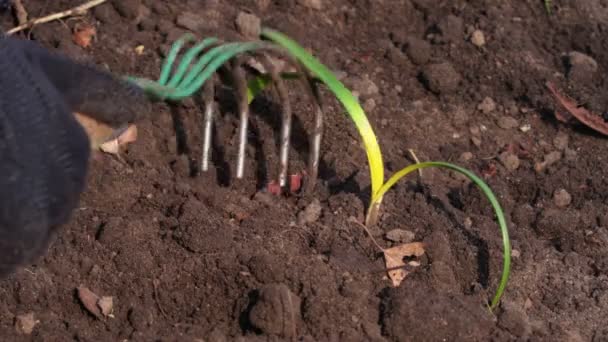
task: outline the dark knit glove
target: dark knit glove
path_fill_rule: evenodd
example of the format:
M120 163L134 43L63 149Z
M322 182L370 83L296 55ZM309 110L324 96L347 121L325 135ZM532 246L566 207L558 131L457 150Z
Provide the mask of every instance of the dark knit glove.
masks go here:
M78 112L113 127L136 121L138 114L147 113L147 100L139 89L108 73L95 68L74 62L67 58L51 52L33 42L9 37L0 37L0 278L10 274L19 267L33 262L45 253L56 230L70 219L72 212L77 206L85 184L91 150L86 132L75 118L72 112Z

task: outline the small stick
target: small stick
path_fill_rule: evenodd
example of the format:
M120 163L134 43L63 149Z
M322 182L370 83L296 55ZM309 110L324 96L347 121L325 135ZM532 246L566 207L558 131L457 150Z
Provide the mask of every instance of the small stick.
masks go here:
M283 109L283 113L280 146L280 163L278 179L279 188L283 188L287 182L287 177L289 157L289 152L292 122L292 110L287 90L284 82L277 69L266 55L262 55L262 63L270 74L281 101Z
M25 8L21 0L13 0L13 5L17 19L18 25L23 25L27 23L28 19L28 13Z
M203 132L203 144L201 162L201 170L204 172L208 171L209 167L210 152L211 148L212 134L212 129L214 110L214 83L212 77L205 86L203 95L204 99L205 111L204 117Z
M6 32L7 35L11 35L15 33L32 27L36 25L45 23L64 18L70 16L84 13L89 9L99 5L107 1L108 0L92 0L72 8L64 11L51 14L47 16L33 19L26 22L17 26Z
M238 95L238 103L240 120L239 131L239 141L237 161L236 176L237 179L242 179L244 175L244 169L246 148L248 139L247 138L249 115L249 109L247 87L247 82L245 74L245 71L242 66L243 61L239 60L235 63L233 71L233 76L236 86Z
M352 217L348 220L358 225L363 228L370 238L375 246L382 252L386 251L378 244L376 240L372 235L367 226L359 222L353 217Z
M418 165L420 162L420 161L416 155L413 149L408 149L408 151L411 156ZM423 177L422 169L418 169L419 176L422 177Z

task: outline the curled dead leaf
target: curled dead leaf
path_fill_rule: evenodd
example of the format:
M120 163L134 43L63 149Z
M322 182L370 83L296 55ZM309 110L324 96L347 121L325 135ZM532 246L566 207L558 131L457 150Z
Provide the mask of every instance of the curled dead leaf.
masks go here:
M92 40L96 35L96 30L94 26L87 24L80 24L75 27L73 35L73 39L75 43L81 47L86 48L90 46Z
M603 119L602 116L594 114L583 107L580 107L575 101L564 94L562 94L552 82L548 82L545 84L561 107L565 109L571 116L575 118L581 123L604 135L608 135L608 122ZM569 120L568 116L558 110L556 112L556 118L562 122L568 122Z
M121 147L126 145L137 140L137 128L135 125L131 125L119 134L119 135L112 139L103 143L99 146L102 151L107 153L114 154L119 154Z
M97 304L100 299L100 297L90 290L84 286L80 286L78 289L78 297L81 302L87 311L95 316L96 318L101 319L103 314Z
M388 271L388 275L391 280L394 287L398 287L405 278L410 272L405 268L409 265L411 267L416 267L420 265L420 263L416 261L411 261L406 265L403 258L410 257L419 257L425 254L424 243L418 242L399 245L391 248L385 249L383 251L386 267Z
M100 319L104 317L112 317L113 307L113 297L107 296L100 297L96 294L86 287L80 286L78 289L78 297L86 310L97 318Z

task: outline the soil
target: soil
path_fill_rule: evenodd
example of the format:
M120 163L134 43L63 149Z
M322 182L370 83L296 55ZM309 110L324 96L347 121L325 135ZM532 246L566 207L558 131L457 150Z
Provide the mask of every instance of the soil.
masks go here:
M399 183L384 199L380 222L369 230L384 248L398 244L385 239L385 234L398 228L426 244L426 256L398 288L387 279L382 255L353 217L362 222L369 198L369 177L366 156L355 126L328 92L322 92L327 108L319 181L312 195L298 193L277 197L266 192L267 181L277 173L280 103L270 91L253 103L245 179L234 180L238 130L232 89L218 86L218 114L212 171L199 173L202 107L192 99L173 105L160 103L138 124L139 136L123 156L124 161L100 152L93 158L88 187L70 224L64 227L44 258L0 283L0 333L2 340L67 341L482 341L608 341L608 273L608 162L606 137L579 125L563 123L555 119L556 102L544 84L551 80L582 105L600 115L608 104L608 3L603 0L555 0L548 15L542 1L337 0L297 1L198 1L124 0L99 6L81 17L39 25L23 36L79 59L106 67L116 74L157 78L163 58L171 43L190 27L200 37L213 36L227 40L241 39L234 23L240 11L256 14L264 25L282 31L312 51L324 63L341 74L346 85L359 92L382 149L388 175L413 162L407 150L412 149L421 160L449 160L482 175L498 197L508 219L513 248L512 274L500 306L493 314L487 310L502 271L502 240L489 203L473 185L449 171L428 169ZM313 110L293 86L292 95L295 115L290 173L301 173L306 165ZM113 316L97 318L76 297L79 285L113 299ZM24 1L31 18L76 6L80 0ZM72 29L82 21L96 26L97 35L88 49L72 42ZM29 336L14 326L32 312L35 325ZM11 11L1 14L4 29L15 25ZM138 44L145 46L141 56L133 51Z

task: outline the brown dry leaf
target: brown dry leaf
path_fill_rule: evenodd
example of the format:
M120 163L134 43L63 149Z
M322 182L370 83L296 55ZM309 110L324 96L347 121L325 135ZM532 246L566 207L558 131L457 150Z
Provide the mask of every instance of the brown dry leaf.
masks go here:
M418 242L399 245L391 248L385 249L383 251L385 259L385 263L388 270L388 275L392 282L394 287L398 287L409 273L405 268L406 265L403 260L406 257L411 257L413 256L418 257L422 256L425 252L423 243ZM414 261L407 263L411 266L419 266L419 262Z
M608 136L608 122L604 121L601 116L593 114L586 109L578 106L576 102L565 95L559 92L553 83L547 81L546 85L560 105L570 114L582 123L600 133ZM564 113L556 112L557 119L564 122L566 119L563 114Z
M99 145L99 148L104 152L117 155L120 151L121 147L137 140L137 128L135 125L131 125L114 139L105 142Z
M100 297L84 286L80 286L78 289L78 296L85 309L99 319L103 318L102 317L102 312L100 308L99 308L97 304L100 299Z
M96 30L94 26L87 24L80 24L75 27L73 35L73 39L75 43L81 47L86 48L90 46L92 40L96 35Z
M111 126L107 125L95 120L88 116L80 113L75 112L74 116L84 129L89 137L91 144L91 148L95 150L97 149L112 136L114 130Z
M103 296L98 300L97 305L101 311L102 314L107 317L108 316L112 315L113 309L113 297L109 296Z

